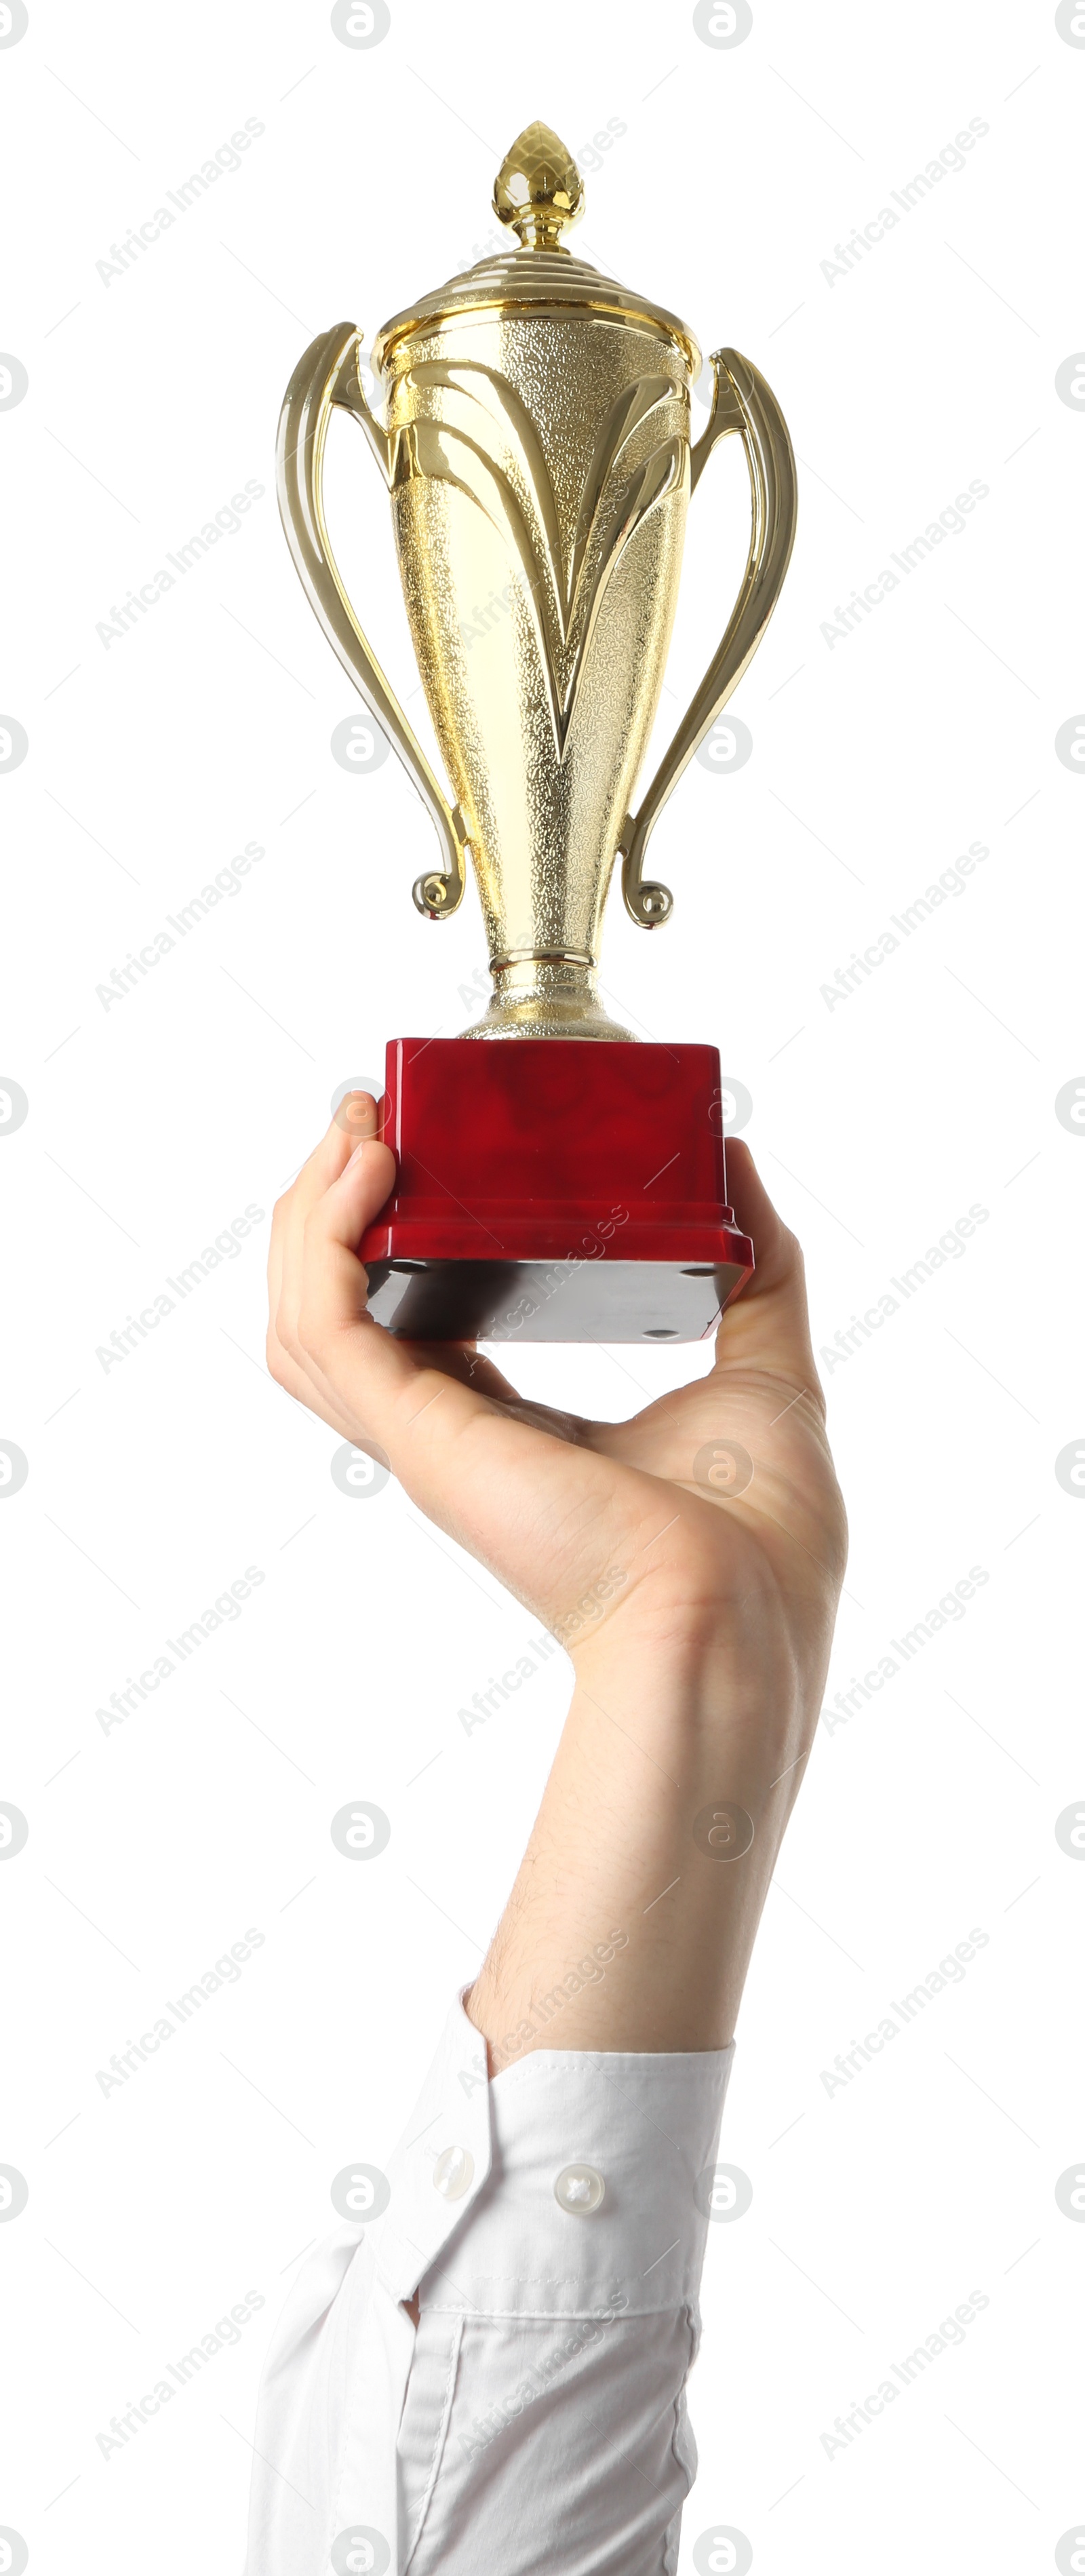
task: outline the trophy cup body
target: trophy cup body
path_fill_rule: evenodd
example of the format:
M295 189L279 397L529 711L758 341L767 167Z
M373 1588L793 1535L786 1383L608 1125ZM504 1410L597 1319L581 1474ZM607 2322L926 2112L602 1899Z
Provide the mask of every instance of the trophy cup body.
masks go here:
M696 342L677 318L571 257L560 236L581 210L580 175L553 133L537 125L517 139L498 177L494 208L522 242L399 314L375 339L372 362L385 387L385 427L368 407L358 373L359 333L344 323L312 343L290 383L279 428L279 499L296 566L329 640L414 778L439 832L445 860L414 886L417 909L437 921L459 906L470 856L481 903L494 990L482 1019L460 1039L390 1042L383 1128L397 1155L396 1189L362 1243L373 1315L393 1329L422 1339L700 1339L751 1272L754 1254L727 1207L718 1056L712 1047L640 1043L608 1016L597 985L602 913L616 859L630 916L647 929L669 918L671 895L642 876L646 843L662 805L755 651L786 571L794 531L794 471L788 434L768 386L736 352L717 352L709 426L691 445L689 389L701 365ZM327 428L336 406L357 418L386 480L413 645L453 798L446 797L373 653L338 574L323 513L322 472ZM741 435L752 480L752 528L746 575L719 648L637 813L630 809L658 702L674 618L690 494L717 439Z
M595 982L602 912L617 848L657 708L677 599L690 481L688 365L672 340L602 316L570 314L560 326L567 363L555 368L551 317L518 312L454 316L439 333L407 335L389 350L388 435L398 446L391 506L415 651L448 774L467 825L496 990L479 1035L628 1039L601 1007ZM491 598L506 611L480 640L470 610ZM506 293L516 293L515 259L501 280ZM518 254L536 273L539 254Z

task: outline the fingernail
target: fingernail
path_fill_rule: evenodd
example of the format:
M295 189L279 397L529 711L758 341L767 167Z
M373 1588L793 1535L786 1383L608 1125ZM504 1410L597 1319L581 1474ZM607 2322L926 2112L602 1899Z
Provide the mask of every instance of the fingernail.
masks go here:
M370 1133L377 1116L377 1095L360 1091L346 1094L334 1113L335 1123L347 1133L357 1134L363 1127Z

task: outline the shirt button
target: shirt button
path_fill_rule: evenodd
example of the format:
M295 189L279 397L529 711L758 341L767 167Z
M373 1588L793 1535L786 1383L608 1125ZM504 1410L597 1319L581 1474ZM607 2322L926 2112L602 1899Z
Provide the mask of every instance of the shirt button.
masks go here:
M589 2164L579 2164L564 2168L556 2179L553 2192L560 2206L569 2214L589 2215L598 2210L605 2196L605 2182L601 2173Z
M474 2159L467 2149L453 2144L445 2149L437 2159L432 2176L434 2187L447 2202L455 2202L462 2198L470 2187L474 2174Z

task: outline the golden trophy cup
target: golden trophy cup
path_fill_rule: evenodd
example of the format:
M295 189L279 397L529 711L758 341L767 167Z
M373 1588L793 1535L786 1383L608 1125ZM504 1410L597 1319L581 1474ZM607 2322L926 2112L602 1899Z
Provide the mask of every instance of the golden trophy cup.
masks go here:
M643 874L649 836L669 795L746 669L772 613L790 558L796 515L794 457L781 411L760 373L734 350L715 351L708 426L691 441L690 390L702 367L698 343L679 319L575 258L562 238L583 212L582 177L556 134L535 122L514 143L495 182L494 210L520 244L412 303L378 332L371 361L385 389L385 427L368 405L359 374L360 331L344 322L315 339L290 380L279 423L278 493L287 539L310 603L350 677L412 777L436 824L443 861L414 884L418 910L438 922L460 906L470 856L484 919L494 991L481 1020L459 1040L394 1039L388 1045L384 1130L398 1157L397 1187L363 1242L372 1314L398 1332L438 1339L658 1340L703 1338L753 1269L753 1252L727 1207L718 1051L707 1046L639 1042L607 1015L597 986L602 913L616 859L629 916L647 930L669 920L672 895ZM322 463L334 408L357 419L386 482L411 637L452 796L437 779L364 633L335 563L324 514ZM718 440L741 436L753 495L749 560L724 636L638 808L633 800L662 685L677 599L689 499ZM471 642L478 601L507 609L488 651Z

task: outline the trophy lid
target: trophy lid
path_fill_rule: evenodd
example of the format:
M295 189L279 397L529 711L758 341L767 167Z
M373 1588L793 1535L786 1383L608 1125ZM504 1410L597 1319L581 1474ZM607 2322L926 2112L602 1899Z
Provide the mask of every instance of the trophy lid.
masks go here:
M383 326L373 344L373 363L382 371L397 344L410 335L440 328L448 318L471 313L538 313L560 320L594 314L650 330L669 340L684 360L692 383L700 373L701 355L697 341L679 318L577 259L562 245L560 234L581 218L585 187L572 156L551 128L536 120L512 144L495 182L493 205L499 220L519 234L520 248L488 258L399 313Z

